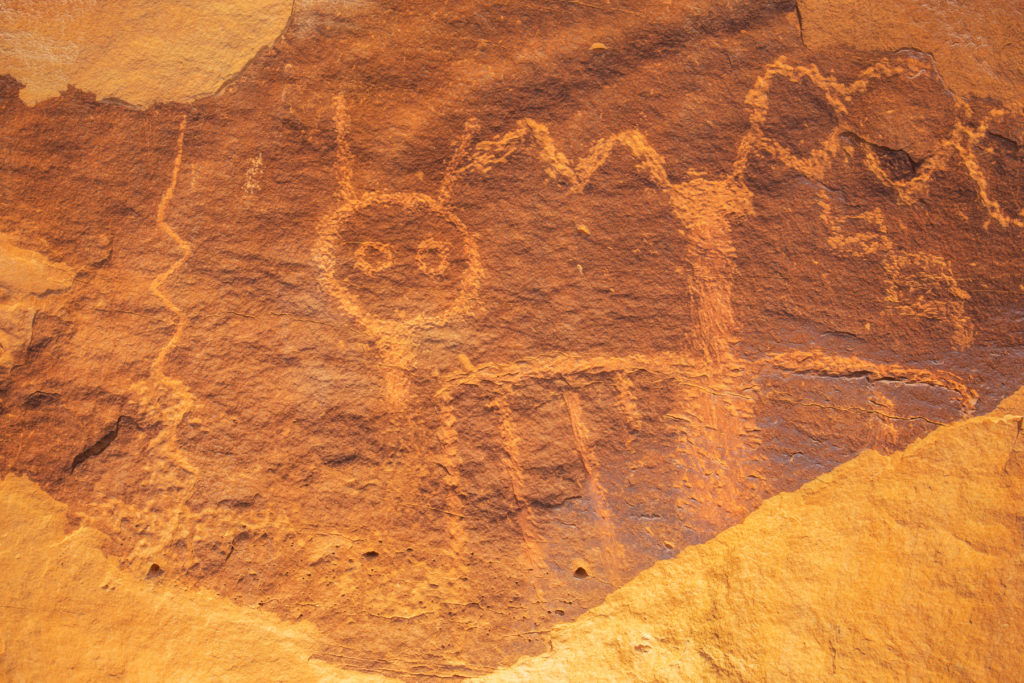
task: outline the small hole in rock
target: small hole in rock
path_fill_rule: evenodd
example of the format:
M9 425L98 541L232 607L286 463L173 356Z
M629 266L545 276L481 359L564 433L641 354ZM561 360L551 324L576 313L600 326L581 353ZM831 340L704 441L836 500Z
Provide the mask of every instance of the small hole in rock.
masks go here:
M148 579L158 578L164 574L164 572L158 564L152 563L147 572L146 577Z
M587 571L584 567L578 567L574 572L574 576L581 579L583 578L587 578L589 575Z
M379 556L379 552L371 550L364 553L363 552L363 557L368 558L366 559L371 559L375 558Z

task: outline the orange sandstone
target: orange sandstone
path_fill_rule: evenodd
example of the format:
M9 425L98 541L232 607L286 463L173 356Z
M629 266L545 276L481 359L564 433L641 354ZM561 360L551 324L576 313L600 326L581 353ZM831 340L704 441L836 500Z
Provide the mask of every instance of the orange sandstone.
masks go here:
M332 667L407 678L594 675L580 660L590 656L613 676L820 677L823 673L994 676L1010 671L1015 651L995 652L995 624L1021 625L1010 599L1017 565L974 557L1011 558L1014 463L1000 479L991 459L1013 431L1011 417L980 418L1024 383L1024 195L1024 115L1017 76L992 50L905 43L895 20L871 42L845 46L832 29L856 22L856 7L784 1L533 3L224 2L193 4L11 3L0 10L0 133L0 465L17 519L66 514L68 532L50 526L31 552L4 555L23 583L7 589L12 610L50 603L29 584L34 556L65 594L107 595L45 559L72 544L90 571L118 574L142 607L108 598L115 624L95 612L54 624L54 633L81 633L94 654L31 659L25 647L54 648L29 619L2 638L11 676L95 668L118 676L146 610L167 610L175 653L199 649L185 677L334 675ZM196 617L205 607L268 636L249 664L222 652L255 648L246 632L219 643ZM934 41L962 30L995 42L1014 23L933 12ZM147 654L125 677L188 664ZM900 608L881 596L897 580L907 602ZM934 613L969 623L940 635ZM975 578L950 590L940 577L953 571ZM31 45L75 46L38 60ZM890 559L912 573L885 574Z

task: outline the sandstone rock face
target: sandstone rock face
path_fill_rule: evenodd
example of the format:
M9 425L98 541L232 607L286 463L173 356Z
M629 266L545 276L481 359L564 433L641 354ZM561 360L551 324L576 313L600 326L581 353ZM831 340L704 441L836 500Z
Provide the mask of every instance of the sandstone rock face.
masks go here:
M801 0L799 4L805 43L812 48L841 45L877 50L896 50L911 47L934 55L947 82L955 91L1021 102L1024 98L1024 49L1019 38L1024 32L1024 9L1019 4L974 0L940 3L917 0L899 2L884 0L867 3L850 0Z
M322 681L338 674L324 662L309 661L318 641L316 631L308 625L292 627L255 611L239 607L204 591L161 591L158 587L161 569L152 567L143 577L122 571L100 551L103 535L85 526L67 534L65 509L28 480L9 476L0 483L0 538L4 544L0 585L4 599L0 629L0 674L10 681L89 680L106 677L129 680L265 680ZM345 680L383 680L377 676L345 672Z
M1024 537L1019 532L1024 486L1024 390L993 413L943 428L891 456L869 451L793 493L778 495L737 526L641 573L576 622L553 629L551 652L492 674L487 680L788 680L909 678L1012 681L1023 664L1021 635ZM0 555L0 587L9 603L0 626L0 661L14 680L48 680L75 670L88 679L106 675L140 680L169 672L185 680L382 680L326 665L313 656L323 644L313 628L284 625L267 614L239 607L207 593L170 588L151 571L144 578L119 569L99 551L104 536L85 526L65 536L65 509L26 479L9 476L0 483L0 535L6 551ZM38 628L38 614L45 614L45 629Z
M1014 407L938 430L890 457L870 450L793 493L775 496L741 524L643 573L575 623L554 629L552 652L488 677L493 681L601 680L602 672L613 672L619 680L1015 680L1024 665L1021 592L1024 588L1024 539L1018 526L1024 510L1024 441L1021 432L1024 392L1017 393Z
M182 676L315 679L351 671L415 678L487 675L525 656L543 655L496 675L525 679L573 678L780 677L940 675L996 678L1013 673L1018 650L996 652L998 624L1020 631L1018 469L1013 457L996 467L1021 411L980 418L1024 383L1024 112L1011 69L961 88L976 63L890 38L852 48L826 36L821 6L787 3L468 3L443 9L420 3L296 3L285 28L280 3L206 3L229 19L196 18L185 33L145 38L182 8L141 3L116 15L140 34L76 25L84 45L136 39L165 56L118 71L85 51L70 90L29 107L54 89L53 70L14 68L26 49L5 50L0 85L0 423L5 529L18 551L4 553L10 609L55 609L31 586L34 563L72 596L75 584L130 625L164 611L175 649L200 652ZM28 678L89 666L83 658L32 660L23 649L55 647L22 621L0 634L8 674ZM68 29L65 9L53 3L7 9L5 40L44 15L37 37ZM141 677L175 662L150 656L126 670L106 640L82 636L98 652L97 673ZM88 609L81 620L54 616L62 634L112 628ZM208 609L242 628L219 639L197 616ZM47 565L66 547L84 567L80 575ZM971 626L937 635L935 613L966 619ZM900 580L906 603L889 611L883 586ZM125 588L109 599L93 585L110 574ZM974 577L955 590L943 582L946 571ZM197 50L204 30L220 36L217 49ZM225 653L235 647L255 652L247 664Z
M103 98L110 98L137 105L148 105L155 101L185 100L216 91L225 80L240 70L258 49L273 41L284 27L293 4L288 0L123 0L114 3L99 0L5 0L0 6L0 72L13 76L25 84L20 96L29 105L57 95L70 85Z

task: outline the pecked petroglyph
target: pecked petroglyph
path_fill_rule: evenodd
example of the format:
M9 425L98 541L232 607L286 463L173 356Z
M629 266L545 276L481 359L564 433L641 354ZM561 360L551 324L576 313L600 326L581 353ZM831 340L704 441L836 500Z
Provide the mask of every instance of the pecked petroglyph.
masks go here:
M322 285L345 310L381 340L382 365L385 370L388 405L399 409L408 399L407 386L400 375L413 366L411 335L424 326L443 324L456 315L468 313L486 265L480 265L473 238L456 216L433 199L421 195L364 193L361 197L351 190L349 169L338 172L342 206L323 222L316 254ZM728 276L730 249L727 240L729 215L747 210L742 189L728 182L714 183L699 178L678 187L669 181L662 157L638 131L629 131L596 142L586 156L574 164L555 145L547 128L532 120L522 120L513 131L493 141L483 141L468 152L467 139L475 127L471 124L447 170L439 196L448 197L451 187L471 174L483 174L521 149L537 155L551 177L566 179L570 192L583 192L591 178L604 164L617 146L631 153L639 169L668 196L682 226L679 231L692 239L689 252L696 274L691 288L699 310L693 339L702 352L710 385L722 384L717 394L699 391L695 398L705 419L694 422L720 432L737 431L737 449L743 428L732 421L743 410L737 405L718 410L717 401L730 393L721 368L729 366L729 339L732 329ZM467 251L467 276L451 301L437 304L439 310L405 311L397 307L404 319L387 321L368 312L368 305L356 301L352 292L361 274L351 271L340 284L336 256L340 236L352 230L339 227L365 207L384 204L399 205L439 213L461 233ZM622 563L598 463L592 455L586 415L575 392L562 393L575 446L587 478L587 495L595 506L605 550L602 564L613 580L620 580ZM457 549L466 533L460 527L457 497L460 466L458 419L442 397L443 441L450 489L451 534ZM363 276L376 276L394 267L392 245L374 241L361 241L350 258ZM508 435L514 433L510 410L501 411L512 488L521 477L515 473L516 447ZM633 371L646 368L643 358L623 365ZM343 142L338 164L345 166L351 158ZM537 557L526 531L527 556ZM708 219L706 211L717 202L723 204ZM677 458L700 457L698 453L680 453ZM573 374L572 368L564 366L556 371ZM343 112L337 116L340 129L345 119ZM452 391L444 387L438 391L443 396ZM419 262L420 272L428 274Z
M738 231L758 210L751 180L766 159L825 185L834 164L851 163L842 126L843 98L871 87L872 74L896 73L880 66L860 85L838 83L811 68L770 65L747 98L749 123L723 176L676 171L645 134L633 128L598 139L574 158L549 126L527 117L482 140L480 123L471 119L454 142L434 190L414 191L357 188L346 103L333 102L333 203L318 217L311 248L319 300L372 342L361 347L342 326L316 337L351 357L366 356L365 399L379 389L381 414L360 420L366 440L342 453L284 461L308 477L322 477L325 495L374 506L370 534L364 517L309 524L313 501L288 501L274 508L238 504L217 513L196 510L190 502L204 495L203 463L211 456L179 438L203 377L193 373L173 377L166 363L192 322L182 301L167 298L165 285L198 250L166 220L177 189L182 136L172 177L159 205L157 227L175 242L179 258L153 281L152 293L175 317L175 329L152 365L147 394L163 412L151 446L167 456L148 470L147 485L165 494L154 504L110 504L89 516L132 520L144 537L125 555L135 564L154 562L175 571L211 561L228 578L246 547L304 538L300 555L311 562L317 619L329 623L331 606L347 600L372 619L426 619L469 612L493 590L482 569L496 552L516 556L501 571L523 584L508 595L524 619L554 624L581 589L596 597L653 562L735 523L778 487L779 471L791 466L766 454L776 429L764 419L766 403L818 415L809 431L838 414L873 443L898 444L927 426L972 413L979 397L971 379L934 367L810 347L782 351L749 345L736 305L737 287L748 287L737 264ZM572 336L572 322L541 346L544 328L463 343L488 323L500 322L493 299L521 285L494 261L496 235L512 243L523 228L484 223L468 208L467 190L486 192L489 183L514 181L529 164L555 204L589 201L609 179L637 181L664 209L648 227L662 243L582 214L569 216L525 250L523 259L557 258L555 240L568 232L590 246L606 239L613 260L637 259L605 277L612 294L592 301L582 320L627 315L630 296L648 296L645 267L659 273L679 315L660 327L648 319L625 319L633 340L603 342L597 334ZM816 188L823 252L882 262L889 317L941 320L953 346L969 349L977 326L968 313L968 290L942 255L906 250L893 235L904 228L888 205L851 208ZM772 83L792 77L825 91L836 113L834 130L807 150L793 151L766 133ZM274 191L274 158L251 152L233 166L233 192L250 208ZM408 562L364 576L337 564L345 554L361 558L398 545L410 549ZM908 207L928 193L929 184L895 178L865 151L863 167ZM561 276L565 291L600 275L601 264L573 256ZM422 556L415 539L427 526L445 542ZM552 303L539 294L530 304L549 312L573 307L571 296ZM954 145L941 143L939 156L952 164L963 158ZM387 606L373 606L369 586L384 586ZM277 609L299 609L268 587ZM849 384L851 398L823 395ZM273 477L254 466L243 478ZM670 324L681 331L676 339L660 335ZM566 529L575 529L577 546L565 542ZM499 640L516 629L496 625ZM934 163L923 171L934 176L943 170ZM228 556L208 559L214 546Z
M749 33L722 36L722 54L700 60L670 24L657 56L601 35L600 49L559 45L559 64L452 65L450 89L377 63L382 52L347 33L360 19L334 21L324 4L316 32L291 31L214 98L144 111L91 102L80 92L30 110L11 101L16 131L33 130L61 112L69 143L35 150L15 133L3 165L12 180L58 177L77 193L50 236L24 244L70 264L95 226L109 227L111 242L38 316L0 411L16 438L0 448L22 471L41 472L43 424L59 422L69 459L96 440L94 423L125 425L103 454L53 476L49 490L74 502L73 514L105 532L130 570L205 589L322 628L326 656L412 677L474 674L542 648L548 629L581 613L641 570L733 525L771 495L798 487L868 447L892 453L936 426L983 409L1016 386L1020 247L1020 109L950 95L926 58L910 51L888 56L863 72L823 54L819 67L777 37L793 33L791 17L765 18L764 50L746 50ZM137 175L106 171L129 141L150 156ZM20 220L47 202L28 191ZM112 183L123 190L107 200L87 188ZM335 34L352 49L324 49ZM172 130L186 106L188 130Z
M952 328L952 343L961 350L970 347L973 340L973 324L966 312L964 302L971 297L956 281L946 260L938 254L903 252L897 249L889 235L890 223L879 209L838 217L825 190L819 192L822 219L829 229L828 246L838 253L855 258L863 258L877 254L881 256L886 274L886 300L895 314L932 319L948 323ZM867 229L863 232L854 232L858 226ZM904 226L898 225L897 229L907 230Z
M338 196L342 204L319 224L315 257L320 273L320 284L345 311L359 322L378 341L386 380L387 405L394 411L403 407L408 399L407 373L412 363L412 347L414 335L424 328L441 325L469 311L482 274L475 238L444 202L447 193L443 184L438 197L409 193L357 193L352 184L351 157L345 138L346 115L343 100L338 98L335 122L338 132ZM393 226L387 242L371 232L377 224L359 226L360 218L378 213ZM398 285L379 292L397 278Z
M180 173L187 119L182 114L169 183L159 202L156 215L156 223L167 236L171 238L180 255L168 268L154 279L150 286L151 293L176 317L174 333L154 359L151 365L149 379L134 386L144 407L158 415L162 425L160 432L151 442L151 446L159 453L190 474L196 474L196 469L185 452L178 445L176 435L178 427L186 414L194 404L194 398L187 385L182 379L167 374L165 367L167 358L182 336L187 320L187 315L162 289L165 282L183 266L192 253L192 246L176 232L166 219L167 211L175 193Z
M640 438L666 452L677 474L674 514L685 527L704 514L692 502L710 497L734 502L736 515L765 495L756 398L763 391L781 401L816 407L816 402L761 383L765 372L831 378L858 377L940 389L954 414L968 417L974 409L977 394L951 373L828 353L816 348L747 359L736 351L739 331L731 302L735 276L734 222L755 212L747 182L753 155L765 155L818 182L826 182L831 164L848 152L841 121L849 98L870 88L874 80L905 75L919 64L878 63L847 85L824 76L813 66L794 67L781 60L769 66L746 97L751 117L728 176L716 179L690 173L677 183L670 179L664 158L637 129L599 139L576 161L560 148L547 125L523 118L507 133L472 143L480 123L469 121L435 195L355 190L353 183L353 158L344 137L347 117L342 100L338 99L338 207L321 221L315 254L322 289L377 340L387 406L396 413L436 410L451 553L463 557L472 541L463 497L464 470L485 458L468 434L489 429L500 436L500 458L522 546L522 561L539 597L552 590L535 576L549 561L525 463L541 453L522 436L529 431L513 403L541 391L559 395L570 441L564 446L578 458L602 556L595 563L599 575L616 583L628 567L615 522L621 515L609 501L619 496L604 483L602 455L593 449L600 440L588 424L621 423L627 447ZM580 350L494 362L461 354L458 365L434 369L433 396L412 396L411 377L428 373L416 358L423 331L474 318L488 283L488 263L481 257L476 231L458 217L459 186L480 181L522 154L536 160L547 179L567 195L583 195L617 150L626 153L640 175L664 195L685 245L677 260L691 269L688 285L693 321L684 344L674 351L613 354ZM880 208L840 217L823 190L819 192L820 218L828 230L827 248L850 258L881 257L886 275L885 299L894 315L946 320L954 346L969 348L974 329L963 303L968 297L940 254L900 252L888 234L894 228ZM774 80L808 81L823 94L839 123L809 152L798 154L764 132ZM917 200L943 165L969 156L961 141L980 134L961 121L920 174L911 181L893 180L869 151L866 167L908 204ZM888 420L884 431L892 437L900 420L929 419L901 413L891 399L875 391L864 411ZM652 378L664 383L673 401L653 419L643 411L644 393L634 386ZM444 231L383 210L371 222L368 211L385 207L436 217L455 238L437 239ZM578 387L609 386L608 393L583 400ZM429 296L430 285L442 282L448 291ZM405 290L396 290L388 275L405 280ZM995 221L1002 208L984 200ZM983 196L985 177L972 175ZM589 236L592 231L581 222L575 229ZM394 274L399 263L412 277ZM483 414L468 406L485 404ZM387 296L387 307L373 298Z

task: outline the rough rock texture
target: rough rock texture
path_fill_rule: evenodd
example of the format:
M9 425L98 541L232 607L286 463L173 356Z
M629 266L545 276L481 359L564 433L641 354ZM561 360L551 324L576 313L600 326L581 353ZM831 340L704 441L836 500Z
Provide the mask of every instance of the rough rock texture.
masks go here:
M548 648L552 627L574 619L649 567L734 526L769 498L818 478L869 447L866 469L943 424L986 412L1024 383L1024 153L1024 109L1012 89L960 88L944 79L944 63L917 49L866 51L805 41L793 2L659 2L621 3L297 3L284 32L214 96L174 103L218 84L176 90L206 57L168 33L166 48L189 55L178 80L134 66L28 107L18 77L47 93L43 71L0 80L0 473L29 478L67 508L70 521L101 531L102 549L128 574L170 591L209 595L317 630L293 636L278 665L302 650L346 668L414 677L482 675ZM252 12L227 2L209 6L246 21L201 24L226 36L212 76L237 67L276 32L272 4ZM164 101L145 110L97 99L143 83L132 101ZM737 653L729 665L754 678L771 667ZM20 27L45 5L0 14ZM849 520L828 518L820 528L855 535ZM764 581L781 559L764 549ZM978 40L1003 28L978 24ZM559 666L562 647L540 666Z
M138 105L148 105L155 101L185 100L216 91L226 79L239 71L259 49L275 39L284 27L291 10L292 0L42 0L1 0L0 5L0 74L9 74L25 84L20 96L29 105L57 95L70 85L94 94L99 98L111 98Z
M161 569L154 564L143 578L123 571L99 550L103 535L85 526L67 533L65 509L28 480L7 476L0 484L0 596L0 679L14 681L94 681L99 679L195 681L199 680L322 681L342 674L329 665L310 659L319 638L315 629L308 625L288 626L256 610L241 608L205 591L167 591L158 586ZM345 679L373 681L381 677L344 672Z
M776 496L742 522L709 542L649 568L574 623L555 628L550 653L487 676L487 680L819 680L836 677L842 680L1013 680L1024 665L1024 608L1020 599L1024 586L1024 389L991 414L944 427L890 457L870 450L793 493ZM0 671L17 680L114 677L171 680L373 680L311 659L320 646L314 629L284 625L265 614L233 606L224 599L162 586L156 568L143 579L119 569L98 550L102 535L84 526L65 536L65 509L28 481L9 475L0 485L0 589L6 600L0 607Z
M840 45L879 50L917 49L933 54L947 82L958 92L975 94L1020 102L1024 101L1024 43L1020 40L1024 32L1024 5L1018 2L993 2L989 0L958 0L954 2L936 2L932 0L799 0L805 44L812 48Z
M558 626L552 634L552 652L489 677L492 681L604 680L609 671L614 680L943 680L1008 681L1018 679L1024 667L1024 535L1024 394L1021 390L1002 411L936 430L904 451L887 456L870 450L800 489L771 499L744 521L708 543L685 550L675 559L656 564L571 625Z

